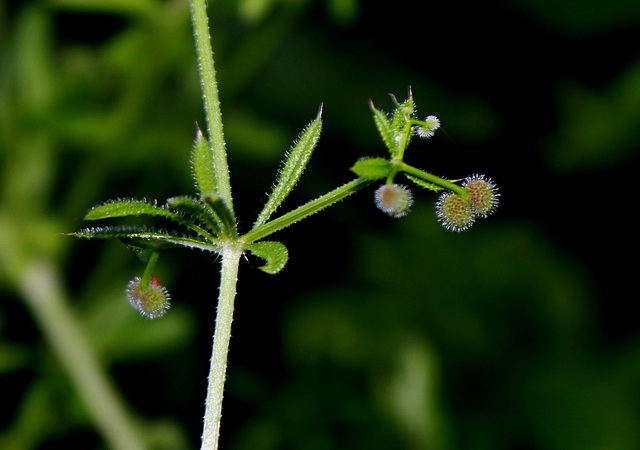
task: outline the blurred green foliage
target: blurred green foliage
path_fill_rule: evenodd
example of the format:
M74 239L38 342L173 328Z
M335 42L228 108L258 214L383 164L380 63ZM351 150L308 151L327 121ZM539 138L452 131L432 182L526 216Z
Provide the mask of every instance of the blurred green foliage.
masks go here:
M298 132L324 103L324 134L306 174L283 208L305 201L351 178L348 169L358 157L385 154L369 112L368 99L389 110L388 92L402 98L411 85L420 114L437 114L445 131L426 143L414 143L406 160L448 178L484 173L498 183L503 197L497 215L458 235L439 228L433 212L434 194L417 191L413 214L396 221L377 212L369 190L279 234L290 250L291 264L276 278L252 269L252 259L241 268L222 429L222 448L237 449L596 449L634 450L640 447L640 328L632 311L635 270L626 253L635 245L633 196L640 143L640 60L633 44L640 35L640 6L635 2L490 2L471 6L383 4L353 0L211 0L211 22L237 214L247 227L264 202L280 158ZM162 198L194 192L187 158L203 113L187 1L58 0L17 2L0 0L0 347L1 449L109 447L57 348L48 305L54 305L82 332L83 340L111 378L150 448L198 448L217 290L217 262L204 255L177 251L161 257L158 275L174 297L172 309L161 321L142 320L126 303L125 283L143 270L139 261L118 243L82 243L58 234L79 228L78 218L93 204L116 197ZM286 293L285 300L274 303L269 292Z

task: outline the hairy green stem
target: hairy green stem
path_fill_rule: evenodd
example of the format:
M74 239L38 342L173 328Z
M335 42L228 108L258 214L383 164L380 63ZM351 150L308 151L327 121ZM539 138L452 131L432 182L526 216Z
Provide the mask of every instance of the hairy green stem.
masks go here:
M140 280L140 290L143 291L147 290L148 283L152 276L160 254L158 251L153 251L150 256L142 276Z
M48 260L32 263L27 269L21 279L21 289L24 298L32 314L42 330L53 351L65 369L95 425L105 439L108 448L120 450L138 450L146 447L140 437L137 422L132 414L126 407L104 369L96 358L81 327L68 306L65 293L59 283L60 276L57 272L54 264Z
M467 201L469 197L467 190L449 180L444 179L432 174L416 168L403 162L397 163L398 170L417 177L437 185L454 192Z
M231 333L231 328L236 290L239 261L242 254L242 247L234 242L227 243L222 252L222 262L220 286L213 346L209 375L201 450L214 450L218 448L221 415L227 364L227 358Z
M260 240L273 233L284 228L342 200L348 196L354 193L373 182L374 181L363 178L358 178L339 187L316 199L305 204L286 214L255 228L241 237L241 240L245 243L249 243Z
M231 191L229 171L223 130L222 117L211 43L211 39L209 31L206 0L190 0L193 25L194 29L201 82L211 150L213 155L214 173L217 191L224 201L233 214L233 205Z
M409 138L411 134L412 128L414 124L413 121L408 121L404 126L402 135L401 140L399 146L399 151L395 158L401 161L404 157L404 153L408 145Z
M213 345L208 383L201 449L206 450L216 450L218 446L227 361L236 289L239 260L243 249L237 241L229 241L223 244L221 277ZM196 45L210 144L212 155L216 191L228 209L230 216L231 228L235 229L235 223L229 173L218 90L209 30L206 0L190 0L192 17L196 41Z

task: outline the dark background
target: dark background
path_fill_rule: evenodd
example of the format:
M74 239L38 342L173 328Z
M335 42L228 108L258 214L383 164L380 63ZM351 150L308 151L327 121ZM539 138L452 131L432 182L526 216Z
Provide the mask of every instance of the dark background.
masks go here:
M640 335L635 311L637 167L640 138L640 5L634 1L370 2L355 0L241 1L209 1L213 39L236 210L242 230L247 231L266 198L283 153L323 104L324 133L303 178L283 207L284 212L353 178L348 169L360 156L385 156L369 110L369 99L384 111L394 108L388 93L403 101L411 88L420 116L437 114L443 126L431 140L411 143L406 162L452 180L479 172L495 180L502 193L497 214L462 233L451 233L438 225L434 212L436 193L414 189L415 204L409 216L394 220L374 209L373 187L276 235L290 249L290 264L276 277L259 272L253 259L241 265L222 425L222 448L235 449L612 449L640 449ZM79 219L91 205L113 198L165 198L194 192L188 164L196 123L205 124L187 2L0 1L0 370L0 448L106 448L45 332L47 319L28 298L24 274L44 260L53 267L67 306L134 413L155 448L198 448L220 268L215 256L198 252L172 251L160 259L158 275L173 296L172 310L162 320L146 321L129 308L123 293L128 280L142 273L143 264L117 242L78 241L58 234L83 227Z

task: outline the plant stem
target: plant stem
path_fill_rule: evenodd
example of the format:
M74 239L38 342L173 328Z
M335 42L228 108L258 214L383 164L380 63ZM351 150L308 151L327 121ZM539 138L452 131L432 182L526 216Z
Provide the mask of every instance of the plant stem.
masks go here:
M233 214L233 207L229 171L224 136L220 103L209 30L206 0L190 0L192 18L196 42L196 46L207 124L211 150L213 157L214 173L217 191Z
M227 361L236 289L239 260L242 253L242 246L236 241L229 241L223 244L221 277L209 378L201 448L205 450L216 450L218 446ZM216 190L231 214L232 227L235 231L235 222L229 172L215 69L209 31L206 0L190 0L191 10L196 42L196 46L212 157Z
M66 371L91 418L105 440L107 447L120 450L138 450L145 447L140 435L137 421L125 405L87 342L87 337L68 306L66 296L59 282L60 278L54 263L44 260L31 263L21 278L20 288L26 303L54 352Z
M156 265L159 258L159 251L153 251L150 256L142 276L140 280L140 290L143 291L147 289L148 283L152 276Z
M393 157L401 161L404 157L404 153L408 145L409 138L413 125L414 125L412 121L410 121L405 124L399 146L399 150L398 154Z
M358 178L327 193L320 197L305 204L286 214L255 228L241 237L242 241L247 244L261 239L279 230L288 226L340 201L373 182L374 181L363 178Z
M454 192L467 201L469 194L465 189L449 180L444 179L432 174L416 168L401 161L398 165L398 170L409 174L450 190Z
M213 346L209 375L201 450L217 450L220 431L220 424L229 345L231 332L239 262L242 251L242 247L235 242L228 242L222 252L222 268Z

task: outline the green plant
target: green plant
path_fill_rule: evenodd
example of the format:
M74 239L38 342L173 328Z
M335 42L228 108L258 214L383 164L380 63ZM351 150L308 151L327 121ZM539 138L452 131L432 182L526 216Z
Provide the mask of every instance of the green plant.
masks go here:
M83 218L88 221L141 216L155 217L168 223L165 228L119 225L87 228L71 234L79 238L118 239L147 261L144 273L130 282L127 291L128 300L142 315L151 319L163 316L169 307L169 294L153 274L160 252L173 247L195 248L220 255L222 268L201 448L217 448L223 395L239 264L242 255L247 251L267 262L260 268L271 275L282 271L288 260L288 250L282 243L265 239L274 233L340 201L374 182L384 181L374 194L375 203L380 210L394 217L407 215L414 199L408 188L395 182L397 176L402 173L410 182L432 191L443 192L438 203L438 217L446 228L457 232L468 228L476 218L485 217L494 211L498 200L495 184L490 180L476 175L466 178L462 185L416 168L404 162L405 152L413 136L429 139L441 125L434 115L422 120L417 119L412 95L402 103L391 97L396 107L389 116L371 104L375 123L389 154L388 158L374 157L360 159L350 169L357 176L353 180L283 215L272 218L299 180L318 142L322 127L322 108L301 134L283 160L276 182L263 208L249 231L243 233L238 228L234 208L214 63L209 34L205 0L191 0L191 7L207 124L207 137L198 129L191 155L191 163L198 193L196 197L180 196L167 199L165 203L133 199L116 199L93 207Z

